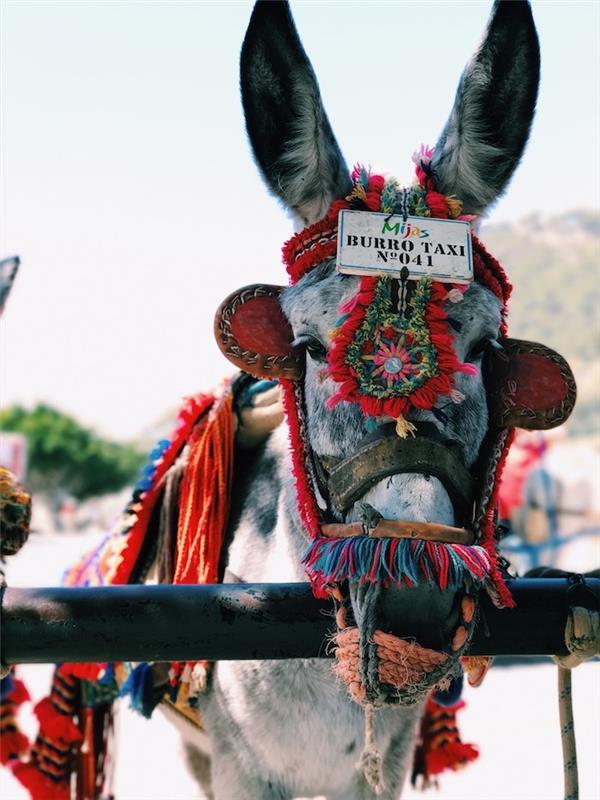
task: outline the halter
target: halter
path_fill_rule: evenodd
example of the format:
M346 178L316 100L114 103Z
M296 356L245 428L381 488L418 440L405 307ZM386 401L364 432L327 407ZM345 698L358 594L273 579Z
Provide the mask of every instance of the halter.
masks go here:
M332 585L344 580L373 582L388 586L394 582L414 585L423 579L437 583L442 588L486 585L498 603L509 607L513 602L498 569L494 538L494 507L499 475L512 437L505 431L490 449L490 456L477 462L477 480L464 464L458 445L431 423L409 423L403 416L411 407L428 408L438 417L435 403L439 394L452 392L455 370L471 371L456 359L443 303L463 297L458 288L424 281L430 308L429 328L433 329L439 368L426 383L401 397L377 398L361 393L350 379L356 371L344 361L354 335L376 295L377 278L362 277L356 300L343 305L329 360L330 371L341 386L330 405L346 400L359 402L365 414L397 418L396 428L376 420L353 454L345 459L319 458L308 445L303 388L302 382L283 380L285 407L289 424L299 509L305 527L313 541L304 560L316 595L327 596ZM430 163L432 151L424 148L415 156L417 184L409 189L400 189L396 183L357 167L352 171L353 189L347 197L334 202L325 218L294 235L282 248L291 285L296 283L313 268L336 255L339 212L345 208L411 214L426 217L462 219L460 201L437 193ZM444 541L440 526L420 527L418 536L407 535L407 527L384 520L390 534L383 538L371 534L383 521L369 519L369 510L360 526L335 523L369 488L384 477L401 473L427 473L439 478L452 500L458 520L468 528L452 528L451 541ZM501 266L471 233L475 280L493 292L502 304L501 335L506 335L506 305L512 289ZM317 491L328 506L324 513L318 505Z

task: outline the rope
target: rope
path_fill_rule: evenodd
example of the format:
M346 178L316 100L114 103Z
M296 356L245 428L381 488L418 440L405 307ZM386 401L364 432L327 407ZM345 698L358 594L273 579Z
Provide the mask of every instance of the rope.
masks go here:
M577 757L572 700L571 670L583 662L600 654L600 614L598 610L593 610L580 606L572 606L569 610L565 631L565 642L569 655L555 658L558 668L559 715L563 758L564 800L579 800Z
M380 795L384 792L385 785L383 781L383 760L380 751L375 747L374 728L374 707L370 704L364 705L365 729L365 745L363 750L357 767L362 771L366 781L373 790L376 795Z
M564 793L564 800L578 800L579 796L578 785L578 774L576 744L572 703L571 678L571 670L558 666L559 712L563 761Z

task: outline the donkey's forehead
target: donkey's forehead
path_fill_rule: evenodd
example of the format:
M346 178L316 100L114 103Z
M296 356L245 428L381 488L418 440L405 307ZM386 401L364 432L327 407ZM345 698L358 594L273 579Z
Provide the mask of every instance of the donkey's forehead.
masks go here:
M358 292L360 277L337 274L333 260L320 265L306 275L295 285L285 289L281 297L283 309L291 324L292 328L296 334L303 328L313 328L316 332L330 329L338 318L338 306ZM447 304L447 312L465 328L495 333L501 324L501 302L491 291L479 284L473 283L464 294L461 302Z

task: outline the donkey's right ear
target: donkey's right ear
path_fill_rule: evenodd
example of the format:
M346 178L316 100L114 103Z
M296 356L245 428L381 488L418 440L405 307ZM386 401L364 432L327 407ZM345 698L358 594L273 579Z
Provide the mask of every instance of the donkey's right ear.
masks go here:
M325 215L332 200L345 196L352 189L347 169L323 107L316 78L296 31L288 3L281 0L257 0L241 50L241 94L249 140L259 167L270 189L308 226Z

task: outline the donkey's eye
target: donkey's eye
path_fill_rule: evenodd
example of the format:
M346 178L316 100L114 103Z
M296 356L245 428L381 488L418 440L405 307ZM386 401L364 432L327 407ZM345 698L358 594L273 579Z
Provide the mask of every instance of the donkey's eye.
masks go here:
M295 338L291 345L298 347L303 347L313 360L318 361L325 361L327 354L326 347L315 337L309 334L302 334Z
M470 349L465 360L468 362L476 362L480 360L489 347L496 344L496 340L491 336L487 336L478 340Z

